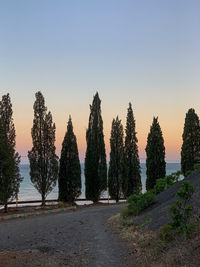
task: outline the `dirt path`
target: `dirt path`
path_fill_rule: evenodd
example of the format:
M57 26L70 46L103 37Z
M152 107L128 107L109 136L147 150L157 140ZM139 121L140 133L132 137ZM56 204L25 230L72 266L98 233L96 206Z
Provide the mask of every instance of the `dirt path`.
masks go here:
M125 246L109 228L107 224L107 219L120 211L123 205L98 206L79 210L73 212L69 212L45 216L22 219L14 221L2 222L0 225L0 266L88 266L95 267L98 266L110 266L120 267L129 265L124 261L127 255L127 251Z

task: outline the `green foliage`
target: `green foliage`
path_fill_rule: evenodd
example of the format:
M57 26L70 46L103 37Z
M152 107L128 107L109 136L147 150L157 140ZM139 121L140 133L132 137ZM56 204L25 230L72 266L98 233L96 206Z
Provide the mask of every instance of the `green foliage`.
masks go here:
M58 202L58 207L60 208L64 208L65 207L65 203L61 201Z
M171 207L170 210L172 214L172 221L170 224L174 230L175 230L180 233L183 233L186 237L190 234L191 226L191 221L193 209L191 205L189 203L195 190L193 186L187 181L185 181L177 192L176 197L177 195L178 199Z
M134 117L131 103L129 103L128 111L127 112L126 127L125 148L124 146L125 155L125 159L127 171L126 183L123 184L123 192L125 197L127 197L131 195L135 191L141 191L142 187L141 178L141 174L139 157L138 152L138 146L137 144L138 140L136 136L135 124L135 120Z
M181 172L182 171L178 171L176 172L171 174L163 178L158 179L157 178L156 183L153 190L155 194L158 194L164 191L170 187L174 184L178 182L180 178Z
M187 171L193 171L194 169L194 165L199 163L200 159L200 149L199 151L200 143L200 129L199 118L194 109L189 109L186 115L185 120L183 135L182 136L183 142L181 150L181 166L184 176L191 174Z
M192 174L193 172L193 170L188 170L187 172L186 170L185 177L186 177Z
M152 218L148 218L144 223L139 226L141 228L151 223L152 222Z
M132 216L131 210L127 207L126 207L122 209L120 215L124 218L126 218L130 216L131 214Z
M122 229L125 228L127 229L131 227L133 232L134 231L137 229L137 224L135 224L135 223L132 219L132 218L123 217L123 220L121 224L122 225Z
M22 182L22 178L20 175L19 168L20 158L19 154L15 151L16 139L15 129L12 114L13 116L12 106L9 94L2 96L2 101L0 101L0 201L4 206L6 213L7 211L7 206L8 200L12 200L17 197L19 190L21 180Z
M74 135L72 121L70 116L69 119L67 129L62 145L61 155L60 159L59 180L58 179L59 185L59 199L60 201L69 202L73 202L81 193L81 170L78 152L77 142L76 140L76 136Z
M193 169L195 170L199 168L200 167L200 163L196 163L195 165L194 163Z
M47 113L47 109L45 106L45 101L43 96L41 92L36 92L36 100L34 104L34 114L33 127L31 131L33 145L32 150L28 152L28 156L30 164L30 174L31 180L35 187L42 196L42 204L44 207L46 197L52 190L56 184L58 173L58 158L55 152L55 125L52 120L52 116L50 112Z
M129 202L128 208L130 212L130 214L134 214L132 215L136 216L143 210L152 205L152 204L156 202L156 196L152 191L148 191L143 194L141 193L136 193L130 196L127 200L128 204Z
M107 168L105 148L103 129L103 122L101 114L101 102L98 93L95 94L92 105L90 107L90 112L88 128L86 134L86 139L87 145L85 161L85 173L86 199L91 200L94 202L98 201L102 192L106 189L107 185Z
M159 231L159 238L163 241L167 243L168 242L172 241L174 238L174 232L172 226L170 224L166 224L162 226Z
M164 250L165 252L165 250L167 246L167 242L160 240L156 245L155 249L155 253L157 256L160 255Z
M154 116L152 125L150 129L150 133L148 134L146 150L147 159L146 160L146 173L147 177L146 184L146 189L149 190L153 189L156 183L156 180L160 178L165 177L166 173L165 151L163 135L157 118L156 119Z
M110 159L108 177L108 183L109 195L118 202L122 193L123 173L123 162L124 158L123 137L123 127L121 123L121 120L119 120L117 115L117 118L112 120L112 125L110 141L111 152L110 153Z
M196 163L196 165L195 163L192 169L193 170L188 170L185 175L185 177L189 176L190 175L197 169L200 167L200 164L198 163Z
M161 179L157 179L156 183L153 190L154 190L155 194L158 194L166 190L167 188L166 178L159 178Z

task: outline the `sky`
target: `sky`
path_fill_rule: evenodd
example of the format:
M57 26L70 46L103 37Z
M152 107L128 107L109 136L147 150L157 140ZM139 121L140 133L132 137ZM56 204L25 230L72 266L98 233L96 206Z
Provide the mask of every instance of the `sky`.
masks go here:
M44 95L47 107L52 113L53 119L56 124L56 147L59 156L69 114L71 114L79 149L80 159L84 161L86 146L85 134L88 126L89 110L94 95L98 90L102 103L102 112L106 149L109 160L109 142L112 119L118 115L125 127L128 102L132 102L136 124L140 159L144 162L146 157L145 150L148 132L154 116L158 116L159 122L164 136L166 151L166 161L171 162L179 162L185 114L192 106L200 116L200 16L200 2L192 0L169 0L165 1L155 0L58 0L5 0L0 0L0 98L3 94L10 93L13 106L14 120L17 137L17 150L22 156L22 163L27 162L27 152L32 147L31 132L33 117L33 104L35 100L35 93L40 90Z

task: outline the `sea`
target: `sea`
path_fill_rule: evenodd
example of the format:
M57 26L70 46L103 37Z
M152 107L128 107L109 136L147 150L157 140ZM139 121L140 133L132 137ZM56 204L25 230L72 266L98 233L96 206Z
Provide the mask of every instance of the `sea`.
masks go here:
M21 164L20 167L20 172L23 179L22 184L21 182L18 198L19 201L38 200L42 199L40 195L33 185L30 179L30 169L28 164ZM181 169L180 163L167 163L166 166L166 174L168 175ZM142 187L142 191L145 192L146 172L146 167L145 163L141 163L141 169ZM80 198L85 198L85 186L84 167L84 163L82 163L81 166L82 192ZM57 183L55 187L52 191L47 197L47 201L49 199L57 199L58 197L58 185ZM107 192L102 193L102 197L106 197L108 196Z

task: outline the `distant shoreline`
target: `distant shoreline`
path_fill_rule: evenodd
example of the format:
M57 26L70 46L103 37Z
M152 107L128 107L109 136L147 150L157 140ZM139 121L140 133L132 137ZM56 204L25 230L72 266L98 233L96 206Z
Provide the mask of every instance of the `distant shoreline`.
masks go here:
M171 162L166 162L166 164L181 164L181 162L173 162L169 161ZM29 163L21 163L18 165L29 165ZM144 165L147 163L143 162L140 162L140 165ZM82 165L84 165L84 162L79 163ZM107 165L109 165L109 162L107 162Z

